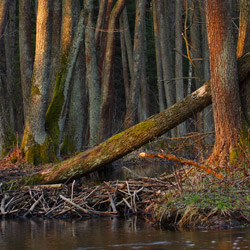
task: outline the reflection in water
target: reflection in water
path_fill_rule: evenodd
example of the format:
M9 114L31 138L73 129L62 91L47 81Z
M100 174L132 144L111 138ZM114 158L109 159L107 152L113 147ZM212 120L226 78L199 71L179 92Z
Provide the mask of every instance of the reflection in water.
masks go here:
M40 219L0 220L0 249L3 250L41 250L59 250L110 249L174 249L178 250L185 249L219 249L223 250L234 249L250 249L250 229L238 230L209 231L189 232L176 232L160 230L156 229L149 225L133 217L128 219L114 218L100 218L84 220L44 220Z

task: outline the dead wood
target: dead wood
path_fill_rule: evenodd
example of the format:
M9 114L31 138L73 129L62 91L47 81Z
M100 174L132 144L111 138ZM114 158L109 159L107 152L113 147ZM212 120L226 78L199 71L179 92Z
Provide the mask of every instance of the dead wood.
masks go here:
M207 81L203 86L185 98L169 108L122 132L113 136L104 142L88 150L77 155L54 166L44 169L33 175L16 180L15 182L16 186L25 185L47 184L66 182L79 178L86 174L94 171L105 165L114 161L142 146L143 145L167 132L206 107L212 102L211 94L210 81ZM249 60L245 59L250 57L246 55L238 60L239 72L239 78L241 82L249 73Z

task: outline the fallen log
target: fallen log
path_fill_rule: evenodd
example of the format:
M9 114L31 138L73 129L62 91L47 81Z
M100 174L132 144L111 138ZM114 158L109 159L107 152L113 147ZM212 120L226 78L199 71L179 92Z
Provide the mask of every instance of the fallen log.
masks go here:
M212 102L211 94L210 81L207 81L203 86L182 100L165 110L128 129L113 136L104 142L94 147L56 165L40 171L37 173L27 177L15 180L15 185L31 185L44 184L59 183L67 181L72 181L98 169L103 166L116 160L142 146L143 145L167 132L206 107ZM241 60L238 61L239 69L239 79L242 80L248 75L249 71L245 65L249 65L249 61L244 57L245 61L241 62Z
M208 80L202 87L168 109L159 113L128 129L113 136L104 142L92 148L58 164L52 167L40 171L40 172L16 181L18 185L31 185L44 184L59 183L79 178L86 174L96 170L101 167L131 152L152 140L160 136L178 125L196 113L200 111L210 104L211 104L211 94L210 83Z

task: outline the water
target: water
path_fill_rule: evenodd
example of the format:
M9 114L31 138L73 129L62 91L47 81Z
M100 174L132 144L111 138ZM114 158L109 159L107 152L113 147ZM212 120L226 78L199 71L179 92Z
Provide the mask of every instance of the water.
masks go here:
M85 220L44 220L40 219L0 220L0 250L74 250L97 249L153 249L174 249L178 250L187 249L219 249L223 250L236 249L250 249L250 229L225 230L219 231L176 232L156 229L148 224L133 217L125 220L118 218L100 218Z

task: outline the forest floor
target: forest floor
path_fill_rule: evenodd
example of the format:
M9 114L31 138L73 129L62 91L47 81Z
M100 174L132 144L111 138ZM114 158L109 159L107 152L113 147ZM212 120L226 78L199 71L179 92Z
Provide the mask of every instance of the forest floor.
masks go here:
M124 216L137 214L156 226L179 229L197 229L202 228L213 229L250 227L250 179L249 175L239 176L231 172L230 177L220 179L194 166L190 166L160 158L144 158L137 156L143 151L153 154L161 153L174 154L179 157L184 157L199 162L203 162L212 147L205 141L207 136L194 134L177 140L163 138L149 144L117 161L112 165L75 181L69 183L50 185L26 186L18 190L0 190L0 216L5 217L35 217L58 218L104 216ZM0 186L3 187L6 182L37 172L42 167L27 166L22 157L16 150L11 153L0 162Z

